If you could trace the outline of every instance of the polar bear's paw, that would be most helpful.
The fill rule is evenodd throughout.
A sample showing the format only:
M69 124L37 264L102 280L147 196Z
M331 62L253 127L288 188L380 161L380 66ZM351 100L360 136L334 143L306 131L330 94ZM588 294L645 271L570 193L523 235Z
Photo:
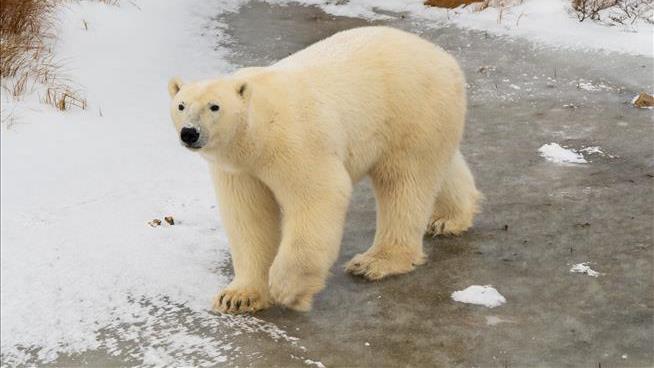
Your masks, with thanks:
M264 293L252 288L232 288L228 287L221 291L214 297L212 311L219 313L250 313L267 308L270 304L268 296Z
M269 285L270 293L275 303L299 311L308 311L311 309L314 295L325 287L325 277L321 276L319 272L314 272L303 267L303 265L291 265L284 262L276 260L272 266L269 275Z
M379 280L390 275L401 274L412 271L416 266L424 263L424 256L419 252L406 252L398 251L376 252L370 250L364 253L355 255L346 265L346 271L355 275L361 276L369 280Z
M472 226L472 218L458 218L450 219L442 217L438 218L432 217L427 227L427 233L435 237L439 235L448 236L457 236L461 234L467 230Z

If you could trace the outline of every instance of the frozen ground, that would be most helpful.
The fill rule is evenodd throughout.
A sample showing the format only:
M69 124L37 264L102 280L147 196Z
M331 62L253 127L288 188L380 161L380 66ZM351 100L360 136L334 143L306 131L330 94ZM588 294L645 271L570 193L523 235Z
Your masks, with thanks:
M173 73L191 79L229 71L238 66L267 64L341 29L370 24L368 20L331 16L316 8L293 5L282 7L253 1L240 8L228 1L194 6L180 0L161 7L153 0L119 7L85 3L65 11L62 42L57 48L78 83L84 86L91 105L86 112L57 113L28 99L20 103L2 102L2 361L7 367L27 363L94 366L129 365L328 366L619 366L642 367L654 365L654 246L654 162L652 110L632 108L628 103L639 90L653 90L652 58L553 48L483 31L466 31L428 19L385 11L373 21L417 32L458 56L468 76L470 111L463 149L488 200L472 231L462 237L425 240L429 262L411 274L371 284L344 274L340 265L370 244L374 233L374 201L367 182L356 187L340 257L326 290L317 297L315 309L307 315L275 309L250 317L213 316L206 311L211 295L231 277L225 240L217 218L207 172L202 160L178 146L167 113L166 81ZM453 301L450 294L473 285L493 285L508 301L492 309ZM561 165L541 157L539 148L551 142L583 154L585 165ZM147 221L174 215L177 225L150 228ZM588 264L599 278L569 271L577 264Z

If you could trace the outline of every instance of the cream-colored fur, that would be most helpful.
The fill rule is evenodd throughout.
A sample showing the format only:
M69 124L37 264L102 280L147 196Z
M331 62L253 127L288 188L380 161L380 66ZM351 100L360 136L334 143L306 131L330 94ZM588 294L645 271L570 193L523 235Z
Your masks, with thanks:
M314 295L323 288L330 268L337 258L353 183L366 176L371 176L378 205L377 228L373 245L365 253L355 256L347 265L347 271L375 280L393 274L405 273L424 262L422 240L426 228L435 233L458 234L471 226L479 195L472 176L459 150L464 124L466 105L463 75L456 61L441 49L414 35L386 27L365 27L338 33L268 67L241 69L232 75L214 80L183 84L177 79L170 81L171 113L177 128L192 127L201 133L196 150L209 160L224 225L229 238L235 274L234 280L215 297L214 310L222 312L254 311L275 303L299 310L309 310ZM211 111L212 105L220 105L220 111Z

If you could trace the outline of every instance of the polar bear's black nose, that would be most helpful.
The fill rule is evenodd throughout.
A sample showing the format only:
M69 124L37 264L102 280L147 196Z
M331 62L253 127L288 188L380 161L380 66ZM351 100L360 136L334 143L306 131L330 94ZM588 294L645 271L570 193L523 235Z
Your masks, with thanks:
M185 127L181 129L180 136L181 140L188 145L195 144L198 140L200 135L197 129Z

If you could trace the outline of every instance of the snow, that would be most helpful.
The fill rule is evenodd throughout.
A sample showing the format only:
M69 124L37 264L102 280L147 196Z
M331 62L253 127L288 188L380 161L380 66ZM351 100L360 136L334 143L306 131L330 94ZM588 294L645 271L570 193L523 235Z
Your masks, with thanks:
M602 147L596 146L589 146L584 148L578 151L583 152L584 152L588 154L595 154L604 155L604 153L601 148Z
M587 162L582 154L575 151L575 150L563 148L559 144L555 143L551 143L541 146L538 150L543 158L549 161L556 163L564 163L583 164L587 163Z
M310 366L314 366L320 368L325 368L325 366L322 362L309 359L305 359L304 362L306 365Z
M451 294L452 299L458 302L481 305L491 308L497 307L507 302L506 299L494 288L490 285L483 286L477 285L472 285L461 291L456 291Z
M619 156L605 152L605 150L598 146L588 146L578 150L578 152L582 153L582 151L584 155L590 156L594 156L607 157L611 159L618 158Z
M59 41L52 47L57 60L64 60L66 76L78 84L89 103L88 110L60 112L39 102L42 91L37 87L18 102L2 93L1 171L1 345L3 365L43 364L55 361L60 355L95 350L153 365L199 366L227 360L236 354L229 341L243 332L257 333L295 346L298 342L276 326L253 317L214 316L207 312L213 295L229 281L217 271L227 260L227 241L220 223L205 161L180 147L168 114L167 79L180 72L185 79L214 76L235 68L224 60L228 51L215 44L223 35L206 15L235 10L238 2L169 1L164 7L155 0L140 0L137 5L110 6L99 2L75 2L61 8L57 15ZM176 225L149 226L147 221L173 215ZM201 325L206 333L199 334L196 327Z
M602 83L594 84L593 82L580 79L579 81L575 81L578 88L586 91L593 92L595 92L605 90L609 90L612 88Z
M576 264L571 267L570 272L577 273L583 273L588 275L589 276L593 277L597 277L601 274L599 272L592 270L590 266L589 267L590 262L585 262L577 264Z
M499 35L524 38L545 46L589 50L600 50L639 55L653 56L652 38L654 34L654 25L641 20L625 26L619 25L610 26L593 22L589 20L582 22L571 12L570 0L525 0L511 7L490 7L480 11L474 6L462 7L455 9L446 9L430 7L423 5L424 0L350 0L346 2L314 0L265 0L270 3L285 4L293 2L321 7L325 12L338 16L360 17L372 20L379 20L408 15L415 19L427 20L435 26L452 24L465 28L488 32Z

